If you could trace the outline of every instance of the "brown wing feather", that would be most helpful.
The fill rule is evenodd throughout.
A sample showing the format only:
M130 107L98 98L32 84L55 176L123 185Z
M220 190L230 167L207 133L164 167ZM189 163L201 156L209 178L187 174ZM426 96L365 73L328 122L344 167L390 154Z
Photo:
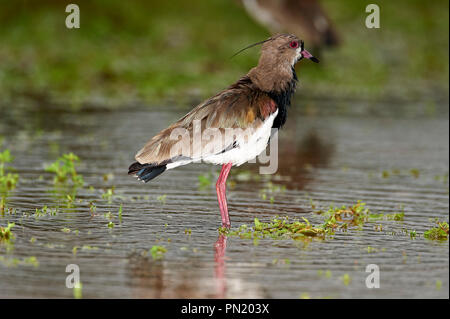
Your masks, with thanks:
M162 163L169 163L175 159L171 155L171 150L179 141L171 138L171 134L175 129L180 128L186 129L190 136L191 144L189 148L189 152L184 151L177 155L192 158L192 154L197 154L192 143L192 138L195 120L201 121L201 130L208 128L216 128L221 130L222 133L225 128L258 128L270 114L276 111L277 107L274 101L264 92L256 88L256 87L246 75L227 89L214 96L196 107L182 118L156 135L137 153L135 158L139 163L144 164L148 163L158 165Z

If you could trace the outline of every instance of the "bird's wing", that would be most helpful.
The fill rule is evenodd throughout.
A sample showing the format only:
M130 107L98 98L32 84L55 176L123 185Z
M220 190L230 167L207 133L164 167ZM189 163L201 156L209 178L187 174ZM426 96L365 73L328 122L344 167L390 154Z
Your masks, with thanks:
M200 104L182 118L153 137L136 155L136 160L141 164L162 165L179 161L197 160L209 155L217 154L235 146L236 141L225 140L226 129L256 129L261 126L268 117L278 109L275 102L265 93L255 88L248 77L244 77L226 90ZM222 135L222 139L212 138L218 131ZM200 134L203 134L202 142L199 141Z

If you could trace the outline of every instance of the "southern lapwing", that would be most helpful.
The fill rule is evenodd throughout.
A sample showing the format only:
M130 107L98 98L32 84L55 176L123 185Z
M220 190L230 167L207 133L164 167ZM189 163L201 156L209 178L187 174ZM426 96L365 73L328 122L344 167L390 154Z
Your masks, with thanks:
M304 48L304 42L291 34L280 34L246 48L262 43L260 59L257 66L251 69L248 73L226 89L200 104L176 122L153 137L135 156L136 162L129 167L128 174L134 175L141 181L148 182L169 169L195 162L200 162L222 165L222 169L216 184L216 188L222 221L222 226L227 228L231 227L226 198L226 181L232 166L238 166L253 159L265 150L274 129L280 129L285 123L292 96L296 88L297 78L294 65L304 57L316 62L320 62ZM239 138L236 131L246 133Z

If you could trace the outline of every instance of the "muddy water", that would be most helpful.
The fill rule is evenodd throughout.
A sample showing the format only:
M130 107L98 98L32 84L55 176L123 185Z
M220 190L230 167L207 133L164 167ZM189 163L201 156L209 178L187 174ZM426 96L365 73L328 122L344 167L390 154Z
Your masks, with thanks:
M0 136L4 136L3 149L8 147L16 158L12 165L20 176L18 187L7 198L8 205L16 209L16 214L0 217L0 225L15 222L13 244L0 244L0 297L73 297L73 290L66 287L66 265L79 265L83 298L171 298L198 297L241 298L249 297L282 298L374 298L449 298L449 241L439 242L424 239L422 233L434 225L433 218L448 221L449 122L446 107L438 114L396 115L393 106L383 105L372 115L304 114L294 108L279 139L279 168L276 175L261 177L253 164L231 170L228 197L232 225L252 224L255 217L267 222L275 216L306 217L311 223L320 224L324 218L312 212L330 205L352 205L361 199L373 213L406 213L403 221L385 220L366 223L362 229L339 232L325 240L302 241L263 239L255 245L253 240L219 236L220 217L214 186L219 167L197 164L166 172L150 183L143 184L125 174L136 152L148 138L181 116L185 111L167 108L154 110L135 109L126 111L57 112L49 109L21 111L14 107L3 108L0 123ZM74 152L83 160L77 171L84 176L87 187L78 190L75 201L67 207L66 189L55 188L52 175L43 169L63 153ZM368 289L365 285L367 264L377 264L380 270L380 289ZM45 205L58 208L58 214L36 217L31 214ZM164 246L167 250L162 259L154 260L148 250L155 245ZM11 263L14 257L22 261L31 256L37 257L38 265L22 262L14 267ZM198 179L201 174L214 176L210 185L201 186ZM112 198L102 198L102 194L114 186ZM114 228L108 227L108 212L112 212ZM90 202L96 203L95 215L91 216ZM123 210L121 223L117 214L122 203ZM412 229L418 233L414 240L408 234ZM381 223L382 231L375 229Z

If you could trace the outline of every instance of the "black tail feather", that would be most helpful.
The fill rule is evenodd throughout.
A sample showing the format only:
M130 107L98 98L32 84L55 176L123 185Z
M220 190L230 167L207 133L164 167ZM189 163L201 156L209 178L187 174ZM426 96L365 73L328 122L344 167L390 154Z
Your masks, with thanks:
M166 165L154 166L156 165L148 164L141 164L137 162L136 162L132 164L131 164L129 168L128 174L131 175L136 175L138 179L147 182L153 179L164 172L166 169Z

